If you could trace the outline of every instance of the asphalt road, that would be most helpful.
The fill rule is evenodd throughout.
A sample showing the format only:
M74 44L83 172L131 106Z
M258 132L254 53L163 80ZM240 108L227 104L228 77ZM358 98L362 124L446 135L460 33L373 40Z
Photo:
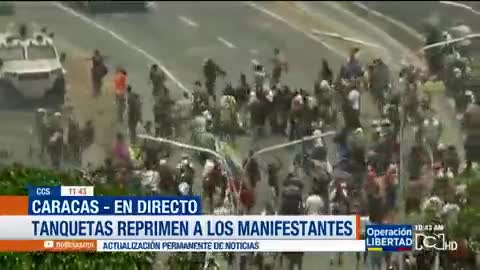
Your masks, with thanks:
M162 60L162 64L172 71L178 79L188 87L196 80L201 78L201 65L206 56L215 59L229 74L225 80L236 84L241 71L251 76L251 60L256 59L261 62L267 62L273 53L273 47L280 47L291 62L291 72L284 78L289 85L310 88L320 65L320 58L311 57L315 52L320 51L329 58L337 69L340 59L317 43L313 42L302 34L287 27L241 3L232 2L224 3L220 2L188 3L158 2L157 7L146 14L123 14L97 15L93 19L105 27L112 30L142 49L154 57ZM94 27L85 24L81 19L75 18L57 8L47 5L37 7L34 13L26 5L18 11L19 15L28 16L39 23L46 24L60 37L65 38L84 48L98 48L107 55L110 66L123 65L129 71L134 89L142 95L146 119L151 118L150 88L146 83L148 62L138 53ZM242 155L246 155L252 143L249 139L241 139L240 147ZM278 143L281 138L269 138L262 141L255 146L260 147ZM284 165L291 163L288 151L278 151ZM177 93L182 90L171 83L172 90ZM220 79L217 88L223 88L224 82ZM225 40L234 46L228 46ZM190 23L186 23L185 17Z
M24 163L39 165L38 159L30 154L30 150L36 147L36 137L34 137L32 131L34 120L34 114L29 112L23 112L0 110L0 122L2 123L0 126L0 151L8 154L0 157L0 164L8 164L14 161L20 161ZM15 121L11 121L11 119L15 119Z
M283 79L288 85L310 89L319 69L322 56L327 58L335 72L344 60L343 55L333 51L299 31L292 28L276 19L241 2L157 2L147 14L105 14L87 18L75 16L49 3L17 3L17 20L33 21L41 25L46 25L55 32L57 37L85 50L91 51L98 49L108 56L107 63L113 68L120 64L127 69L134 90L141 94L144 104L144 114L147 119L152 119L150 87L147 83L148 68L154 58L159 60L186 88L190 88L194 81L201 78L201 64L206 57L213 58L229 73L225 81L238 82L240 72L245 72L250 79L252 75L251 60L255 59L269 67L268 60L273 55L273 48L278 47L285 53L290 65L290 71ZM362 27L360 32L358 21L344 17L352 15L340 13L341 17L328 16L328 21L318 19L319 24L323 23L335 28L335 24L340 23L352 32L356 29L361 33L369 30ZM329 254L306 254L304 269L327 269ZM281 138L267 138L255 143L248 139L242 139L239 148L243 157L253 145L258 147L271 145L285 140ZM284 175L292 158L291 150L281 150L261 159L272 160L274 155L280 157L284 166L280 175ZM364 98L366 115L372 116L376 114L368 104L368 98ZM171 80L169 84L173 92L180 93L184 90ZM323 7L311 11L317 15L329 12L328 7ZM352 269L353 256L348 256L344 269ZM258 188L258 194L264 194L266 190L266 180ZM263 203L259 198L256 209L260 210ZM274 3L265 3L266 8L273 8ZM325 40L326 43L336 44L336 40ZM218 88L223 88L223 81L219 79ZM347 45L342 45L343 52L347 53ZM330 154L333 163L333 150ZM335 8L334 12L342 12Z
M429 22L439 26L448 27L453 25L458 22L462 22L471 26L473 30L479 30L478 23L480 19L478 12L480 9L480 5L474 1L417 1L414 5L397 1L384 1L380 2L374 1L360 1L369 7L408 25L421 33L423 30L424 23ZM455 2L457 5L448 4L439 2ZM458 5L458 4L463 5L463 7Z
M477 2L455 1L466 6L460 7L440 3L439 1L419 1L414 4L406 2L390 1L379 2L369 1L360 1L367 7L391 18L395 19L397 24L407 26L421 34L424 30L423 26L425 22L430 22L442 29L448 28L458 22L462 22L470 26L473 33L477 33L480 29L478 26L480 21L480 15L467 8L470 7L477 11L480 7ZM442 135L442 143L455 145L462 156L464 155L462 132L460 123L456 120L454 111L452 107L446 99L440 99L435 106L437 114L446 128ZM385 31L389 33L394 33L396 27L386 27L387 23L383 24L377 20L377 25L382 26ZM480 43L477 38L472 45L476 49ZM423 42L418 40L417 49ZM401 37L395 35L395 38L401 40Z

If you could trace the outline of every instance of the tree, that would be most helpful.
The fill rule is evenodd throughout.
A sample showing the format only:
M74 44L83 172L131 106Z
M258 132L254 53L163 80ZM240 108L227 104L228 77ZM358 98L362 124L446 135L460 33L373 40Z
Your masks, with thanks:
M153 253L142 252L122 253L60 253L31 252L27 253L0 253L0 264L2 269L14 269L47 270L53 269L64 270L101 270L105 269L126 270L148 270L152 269L153 263ZM75 186L88 186L92 184L79 173L75 172L62 172L44 169L30 168L19 166L12 166L0 169L0 195L27 195L27 186L58 186L62 185L66 186L70 185ZM121 187L105 184L95 184L95 191L96 195L144 195L144 191L137 187Z

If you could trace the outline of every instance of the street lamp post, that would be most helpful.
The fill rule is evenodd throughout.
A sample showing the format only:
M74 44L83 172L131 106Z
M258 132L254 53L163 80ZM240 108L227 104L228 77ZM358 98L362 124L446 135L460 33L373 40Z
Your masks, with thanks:
M419 50L422 52L430 49L447 45L461 42L467 40L476 38L480 38L480 33L476 33L474 34L470 34L462 37L440 42L435 43L425 46Z
M245 162L242 167L242 173L245 174L246 170L246 168L252 159L258 155L273 151L291 146L293 145L302 144L302 148L305 141L309 141L324 137L331 136L335 134L335 131L330 131L316 135L308 136L300 138L302 139L292 141L287 143L273 145L268 147L263 148L255 152L251 155L249 156ZM236 266L238 269L239 265L239 258L237 255L235 267Z
M400 213L400 222L405 221L406 212L405 191L407 178L406 175L406 169L404 157L405 153L404 139L405 119L405 112L403 112L403 118L401 115L400 131L399 138L400 144L399 177L399 194L398 198L400 199L399 205ZM405 270L405 265L403 259L399 259L399 270Z
M233 174L224 156L217 152L210 149L182 143L164 138L160 137L154 137L149 135L141 134L137 138L163 143L164 143L187 149L208 153L216 157L222 161L229 177L233 176ZM329 131L324 133L316 135L303 137L301 139L293 141L287 143L279 144L263 148L254 153L249 157L245 163L242 168L242 173L244 173L246 167L252 158L261 154L288 147L293 145L302 144L306 141L309 141L324 137L335 135L335 131ZM235 200L238 205L239 201L239 190L232 190L234 196L231 200ZM236 256L235 261L234 268L238 268L239 262L238 256ZM238 214L238 206L234 211ZM231 185L232 189L236 189L234 185Z
M160 137L154 137L149 135L141 134L137 138L173 145L182 148L193 150L210 154L221 160L227 173L228 179L232 179L233 174L224 156L217 152L210 149L182 143L164 138ZM232 188L231 193L231 198L232 202L236 202L238 207L239 198L239 191L235 190L235 185L229 185L229 188ZM211 254L207 254L205 257L205 265L207 265L210 257L211 259ZM236 206L232 214L238 214L238 208ZM238 262L238 258L234 259ZM234 256L237 257L239 256Z
M298 144L324 137L335 135L336 131L328 131L317 135L313 135L304 137L301 139L292 141L287 143L279 144L267 147L264 148L259 150L252 155L252 157L272 151L287 147Z
M155 142L164 143L176 146L182 148L193 150L210 154L221 160L227 173L228 179L230 179L233 175L232 171L228 165L228 164L225 158L219 153L210 149L196 146L188 144L182 143L172 140L160 137L154 137L149 135L141 134L137 136L139 137L138 138L146 140L155 141ZM238 191L234 190L235 195L239 196L238 195ZM235 188L234 185L233 188Z
M256 156L269 152L299 144L303 144L307 141L309 141L324 137L335 135L336 131L329 131L316 135L308 136L300 138L302 139L292 141L290 142L279 144L274 145L263 148L255 152L250 156L248 158L242 168L242 172L245 172L246 166L248 166L249 162Z

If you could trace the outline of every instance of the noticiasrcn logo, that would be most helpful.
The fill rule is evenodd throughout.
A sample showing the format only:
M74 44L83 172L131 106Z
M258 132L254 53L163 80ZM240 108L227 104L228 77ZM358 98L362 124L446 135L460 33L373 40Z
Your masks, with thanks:
M44 241L44 248L53 248L54 246L54 241Z

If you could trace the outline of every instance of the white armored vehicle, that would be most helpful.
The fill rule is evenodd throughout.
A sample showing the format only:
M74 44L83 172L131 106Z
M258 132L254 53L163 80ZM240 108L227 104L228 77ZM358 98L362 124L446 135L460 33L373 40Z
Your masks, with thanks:
M57 106L63 105L65 90L65 81L64 77L65 73L62 64L65 57L60 55L55 46L53 39L53 35L47 35L45 29L26 36L25 33L12 33L10 30L5 33L0 33L0 104L16 104L23 99L28 100L43 100L49 105Z

